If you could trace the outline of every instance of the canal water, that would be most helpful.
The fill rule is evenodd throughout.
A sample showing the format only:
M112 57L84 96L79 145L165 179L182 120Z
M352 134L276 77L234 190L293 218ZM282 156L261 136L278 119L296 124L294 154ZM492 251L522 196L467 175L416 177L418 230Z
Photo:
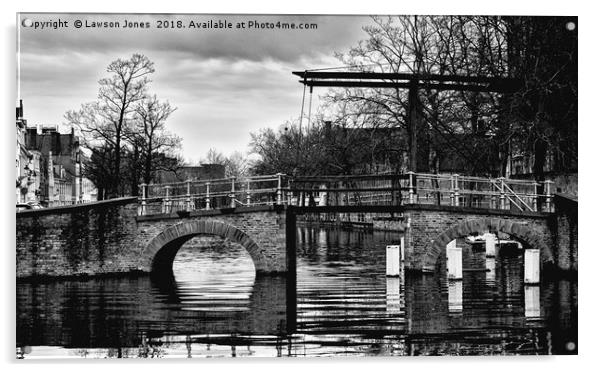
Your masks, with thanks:
M108 358L161 357L336 356L475 355L536 355L577 353L577 279L544 278L539 286L523 285L523 260L521 251L500 251L495 259L486 258L483 251L459 239L457 244L463 247L464 278L460 281L448 281L440 261L438 273L425 275L406 272L399 278L385 276L385 246L399 242L399 233L300 227L297 234L297 281L277 276L256 277L250 256L240 246L214 238L196 238L183 246L176 258L173 278L127 277L17 284L17 358Z

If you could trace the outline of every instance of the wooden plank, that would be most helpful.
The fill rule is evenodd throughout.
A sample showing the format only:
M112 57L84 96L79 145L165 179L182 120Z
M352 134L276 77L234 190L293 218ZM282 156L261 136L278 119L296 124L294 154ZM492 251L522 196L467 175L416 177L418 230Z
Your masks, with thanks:
M417 83L417 88L422 89L428 89L440 91L460 91L483 92L511 92L517 90L513 86L505 84L482 84L484 85L472 84L442 83ZM319 80L310 80L304 81L300 80L299 82L312 87L346 87L369 88L387 88L408 89L412 86L410 83L402 82L370 81L365 81Z
M435 81L446 82L484 83L506 83L517 84L520 80L507 77L479 76L432 74L400 73L359 72L341 72L309 71L294 71L293 74L305 79L346 79L401 80Z

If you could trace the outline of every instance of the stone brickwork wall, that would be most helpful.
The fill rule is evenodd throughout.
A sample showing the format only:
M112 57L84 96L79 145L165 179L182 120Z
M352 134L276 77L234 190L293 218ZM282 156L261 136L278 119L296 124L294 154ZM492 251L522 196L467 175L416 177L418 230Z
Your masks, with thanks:
M132 272L151 272L154 264L170 267L179 247L190 238L197 235L213 235L228 239L245 247L253 260L256 270L261 273L279 273L288 271L286 236L286 211L272 207L245 208L229 211L196 211L183 216L177 214L137 217L137 198L124 198L75 206L26 211L17 214L16 231L16 250L17 278L48 276L55 277L110 274Z
M556 257L559 269L564 270L578 270L578 206L577 199L567 195L557 195L554 200L556 209L556 225L555 234L557 250Z
M248 251L254 263L256 270L261 273L272 273L287 272L286 249L286 212L282 209L278 210L270 208L263 207L259 208L238 208L235 213L223 214L218 211L194 211L184 218L177 217L165 218L165 216L138 217L138 234L139 244L141 248L139 270L148 271L159 268L164 265L170 267L174 257L181 244L193 236L202 234L219 236L240 244Z
M541 250L541 258L542 264L554 264L553 246L554 242L551 230L551 217L539 214L519 214L508 211L503 211L467 208L432 206L410 206L405 214L410 221L410 227L406 232L406 266L412 269L427 271L433 270L437 261L445 251L446 244L454 239L459 238L472 234L477 234L489 231L494 232L504 232L527 245Z
M173 260L180 246L195 235L214 235L242 245L249 252L258 273L276 273L295 272L295 208L286 209L281 206L269 206L188 212L151 216L137 216L137 198L124 198L76 206L27 211L17 214L16 251L17 277L91 275L140 271L145 272L171 270ZM561 269L577 269L577 233L576 206L556 215L429 205L408 205L403 207L404 224L408 220L410 227L406 229L406 267L419 270L432 270L444 252L446 244L453 239L489 231L505 233L531 247L540 249L542 265L555 264Z
M404 218L400 217L379 217L373 219L373 229L381 231L399 231L401 232L405 230L405 222Z
M17 214L16 221L16 277L90 275L134 271L138 266L138 258L133 248L137 243L137 225L135 219L137 211L136 198L124 198L108 201L72 206L25 211Z

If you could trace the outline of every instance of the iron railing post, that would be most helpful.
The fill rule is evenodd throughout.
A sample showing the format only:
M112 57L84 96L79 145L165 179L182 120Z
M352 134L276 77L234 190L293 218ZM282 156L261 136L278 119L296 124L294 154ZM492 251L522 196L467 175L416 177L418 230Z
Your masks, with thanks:
M205 200L206 204L205 208L206 210L210 210L211 209L210 204L210 199L211 201L210 194L210 182L206 182L206 196Z
M186 182L187 186L186 203L186 211L191 211L192 209L191 187L191 181L189 178Z
M407 172L409 179L409 204L414 204L415 200L414 191L414 173L413 171L409 171Z
M251 204L251 180L249 179L247 179L247 183L246 200L246 204L248 208Z
M277 189L277 204L280 205L282 204L282 178L283 174L281 173L277 173L278 180Z
M168 185L166 186L165 187L165 192L164 205L164 209L163 213L167 214L171 212L170 197L170 188L172 188Z
M489 201L489 205L490 209L496 209L495 192L495 179L490 179L490 192L489 196L490 200Z
M534 211L538 211L538 184L539 183L535 182L533 184L533 194L532 203L533 209Z
M235 181L235 177L231 177L231 193L230 195L231 199L230 206L231 208L235 208L236 206Z
M140 215L145 216L146 214L146 208L147 188L147 184L145 183L143 183L140 185L142 190L141 207Z
M460 201L459 182L459 174L455 174L453 175L454 179L454 204L455 206L459 206L460 205Z
M550 180L546 180L544 183L545 187L545 204L546 212L552 212L551 195L551 191L552 183L554 183Z
M500 200L500 204L499 209L507 209L506 206L506 194L504 189L505 187L504 177L500 177L499 179L500 183L500 194L499 198Z
M455 176L453 173L450 177L449 196L449 200L450 206L455 206Z

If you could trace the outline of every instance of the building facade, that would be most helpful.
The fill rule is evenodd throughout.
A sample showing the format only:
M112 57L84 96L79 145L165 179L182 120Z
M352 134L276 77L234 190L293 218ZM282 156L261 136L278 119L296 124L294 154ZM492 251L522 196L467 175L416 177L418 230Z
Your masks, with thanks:
M97 191L91 181L83 177L82 168L83 154L78 138L74 133L73 129L68 133L60 133L57 126L28 126L26 121L23 117L23 103L21 99L16 110L16 203L39 204L43 206L58 206L93 201L97 199Z

